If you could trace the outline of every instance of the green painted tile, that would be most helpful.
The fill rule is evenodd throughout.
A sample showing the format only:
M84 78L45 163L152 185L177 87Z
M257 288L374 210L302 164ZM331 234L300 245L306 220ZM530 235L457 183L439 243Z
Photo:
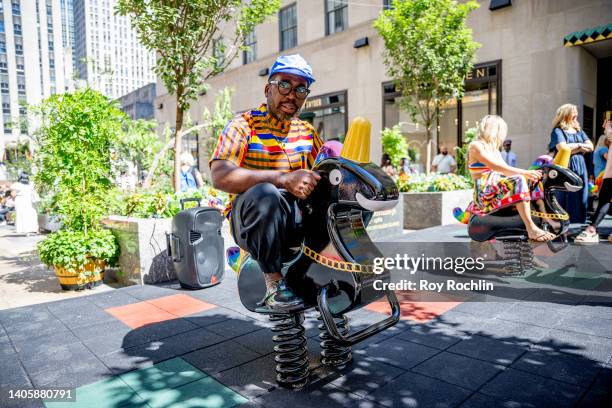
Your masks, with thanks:
M145 402L137 395L135 391L120 379L116 377L114 377L76 388L76 402L63 401L51 402L43 402L47 408L80 408L103 407L107 408L124 407L146 407Z
M137 393L163 391L168 389L175 388L202 378L208 376L206 374L191 365L181 358L177 357L154 365L153 366L129 372L124 374L119 377Z
M231 408L249 401L244 397L210 377L205 377L177 388L154 392L138 393L150 407L155 408Z

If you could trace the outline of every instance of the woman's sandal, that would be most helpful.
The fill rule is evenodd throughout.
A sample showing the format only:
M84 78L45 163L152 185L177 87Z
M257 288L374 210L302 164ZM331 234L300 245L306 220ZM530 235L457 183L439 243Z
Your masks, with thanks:
M534 238L529 238L530 243L531 242L542 243L554 240L555 239L555 235L551 233L547 232L543 232L543 233ZM542 239L548 234L549 234L553 236L553 238L549 239Z
M599 243L599 236L597 232L590 232L586 230L584 230L574 239L574 243L577 244L581 245L586 244L595 244Z

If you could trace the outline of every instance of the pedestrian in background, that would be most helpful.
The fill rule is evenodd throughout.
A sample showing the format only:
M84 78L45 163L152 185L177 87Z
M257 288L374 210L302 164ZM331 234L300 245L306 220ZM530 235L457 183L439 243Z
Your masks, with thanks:
M600 188L597 208L590 218L588 227L580 234L576 238L574 242L577 244L590 244L599 242L599 235L597 229L599 225L604 218L611 210L612 192L612 160L608 160L605 167L602 184ZM604 124L604 132L605 138L604 145L608 150L608 158L612 152L612 121L606 120ZM612 243L612 234L610 234L607 239Z
M181 193L193 189L197 189L203 186L204 184L202 177L200 173L195 167L195 160L191 154L187 152L180 155L181 165L181 173L180 177L181 185Z
M15 191L15 229L18 234L22 234L37 233L39 228L38 225L38 220L36 211L33 207L33 202L38 201L38 197L29 181L29 177L27 173L21 172L19 176L18 181L11 186L11 189Z
M392 164L391 158L390 158L389 154L385 153L382 156L381 162L381 166L380 166L390 177L394 177L398 174Z
M444 144L440 148L440 153L433 158L432 165L432 171L437 173L442 174L454 173L456 168L456 162L452 155L448 153L448 149Z
M576 106L571 104L565 104L558 108L552 124L553 129L550 138L549 148L555 155L562 146L568 146L571 151L569 169L578 175L583 181L583 187L579 191L573 192L556 192L556 197L560 204L570 215L570 222L584 224L586 220L588 200L588 172L584 155L586 153L593 152L593 145L590 139L581 128L578 121L578 111Z
M517 158L515 153L511 151L512 141L510 140L505 140L503 146L503 151L502 149L501 155L504 161L509 165L513 167L517 167Z

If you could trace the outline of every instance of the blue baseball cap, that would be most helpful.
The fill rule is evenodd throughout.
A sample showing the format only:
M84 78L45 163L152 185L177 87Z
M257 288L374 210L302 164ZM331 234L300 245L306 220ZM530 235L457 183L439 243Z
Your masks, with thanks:
M299 76L305 79L309 87L315 80L312 74L312 67L298 54L293 54L295 55L279 56L271 67L270 72L269 79L274 75L278 73L286 73Z

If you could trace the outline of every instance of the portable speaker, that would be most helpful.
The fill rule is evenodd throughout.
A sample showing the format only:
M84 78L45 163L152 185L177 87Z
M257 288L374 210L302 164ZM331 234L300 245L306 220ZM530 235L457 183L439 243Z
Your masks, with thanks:
M221 282L224 274L224 242L221 232L223 217L217 209L205 207L198 207L180 211L172 220L172 232L167 235L167 241L168 255L172 258L180 285L188 289L200 289L215 285ZM185 201L200 201L196 199L181 200L181 207Z

